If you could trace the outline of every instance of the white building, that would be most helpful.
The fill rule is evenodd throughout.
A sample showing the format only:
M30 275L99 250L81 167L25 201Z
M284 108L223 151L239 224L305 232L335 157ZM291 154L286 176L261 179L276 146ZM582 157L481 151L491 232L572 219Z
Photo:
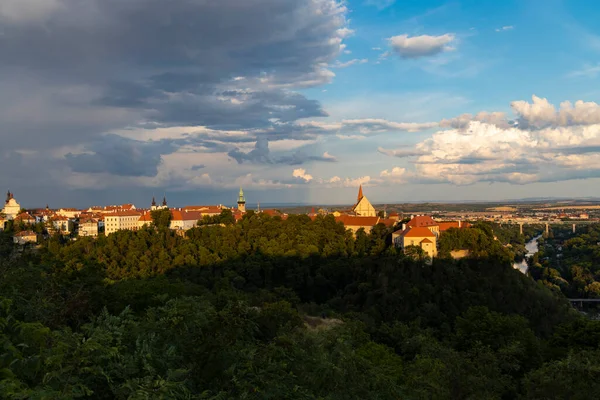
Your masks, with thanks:
M122 211L120 212L116 212L105 214L105 234L108 235L115 232L119 230L138 230L139 225L138 222L142 213L135 211Z
M49 218L50 225L51 223L50 229L55 232L58 232L64 234L70 234L72 231L73 233L74 225L73 221L68 218L64 216L58 215Z
M14 199L14 195L8 190L7 196L4 207L2 210L2 212L5 216L7 220L11 220L15 218L20 212L21 208L20 204Z
M169 228L173 230L187 230L197 226L198 221L202 220L202 213L195 211L187 211L179 209L170 210L171 215L171 219ZM138 222L138 226L140 229L144 226L151 226L153 222L151 212L147 212L139 217Z
M86 236L93 237L97 237L99 228L98 220L91 218L86 218L79 221L79 236L86 237Z
M171 214L172 216L170 224L170 229L177 230L189 230L197 225L198 221L202 219L202 213L195 211L191 211L171 210Z

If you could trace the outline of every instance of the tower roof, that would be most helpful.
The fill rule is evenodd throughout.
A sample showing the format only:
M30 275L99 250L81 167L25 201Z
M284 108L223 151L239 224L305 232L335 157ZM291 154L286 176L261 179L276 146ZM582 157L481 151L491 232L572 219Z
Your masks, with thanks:
M240 187L238 202L239 203L245 203L244 192L243 194L243 189Z
M364 197L363 195L362 186L361 184L359 187L358 197L357 198L357 203Z

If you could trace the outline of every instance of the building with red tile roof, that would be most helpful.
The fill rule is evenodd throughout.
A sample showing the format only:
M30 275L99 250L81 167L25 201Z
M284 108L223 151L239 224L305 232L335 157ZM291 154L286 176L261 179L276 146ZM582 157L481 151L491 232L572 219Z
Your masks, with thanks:
M119 230L138 230L139 224L138 222L141 215L141 213L136 211L119 211L105 214L105 234L108 235L115 232Z
M38 234L32 231L23 231L16 233L13 237L13 241L15 244L24 245L30 243L37 243L38 238Z
M228 208L221 205L199 205L197 206L187 206L183 207L184 212L185 211L197 211L201 212L203 216L207 215L209 216L213 216L220 215L223 210L228 209Z
M435 233L430 230L430 227L416 226L418 227L407 227L406 229L397 231L392 234L392 240L395 246L405 251L408 246L417 246L423 249L426 254L430 257L435 257L437 254L437 237Z
M470 228L471 224L467 222L459 221L447 221L443 222L438 222L439 229L440 233L442 233L452 228L462 229L463 228Z
M197 211L171 210L171 216L170 229L177 230L187 230L192 228L196 226L203 216L201 212Z
M27 212L23 212L19 214L14 218L14 222L28 224L33 224L37 222L36 218L31 215Z
M406 225L406 227L422 227L427 228L437 236L439 235L439 227L438 223L429 216L425 215L419 215L413 217Z

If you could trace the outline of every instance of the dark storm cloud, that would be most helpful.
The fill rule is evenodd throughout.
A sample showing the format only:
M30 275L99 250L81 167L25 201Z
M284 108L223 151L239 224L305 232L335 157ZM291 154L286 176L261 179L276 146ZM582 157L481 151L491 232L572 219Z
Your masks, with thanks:
M140 142L115 135L108 135L101 140L87 147L85 153L77 154L68 153L65 157L69 166L74 172L89 173L108 173L119 176L153 176L157 175L157 169L161 162L161 155L173 153L176 148L176 141L163 140L155 142Z
M0 133L5 150L22 148L43 150L63 146L83 146L90 151L83 154L68 154L66 163L76 172L105 172L122 176L154 176L162 155L170 153L190 141L176 141L146 144L124 140L120 142L105 133L132 126L200 125L220 129L247 129L252 140L256 140L255 130L278 130L277 124L291 123L300 118L326 116L319 103L289 90L327 83L333 76L323 68L340 54L340 28L345 26L345 9L334 0L221 0L217 1L161 0L56 0L32 5L32 1L15 2L9 14L0 7L0 118L3 122ZM204 148L225 152L231 150L226 134L223 140L197 139ZM290 129L286 135L290 137L297 133Z
M269 148L269 140L265 137L259 137L255 145L254 149L246 153L241 151L237 148L232 150L227 154L234 159L240 164L246 162L258 164L275 164L300 165L310 161L329 162L336 162L335 157L314 155L315 147L311 145L304 146L290 153L284 154L273 155Z

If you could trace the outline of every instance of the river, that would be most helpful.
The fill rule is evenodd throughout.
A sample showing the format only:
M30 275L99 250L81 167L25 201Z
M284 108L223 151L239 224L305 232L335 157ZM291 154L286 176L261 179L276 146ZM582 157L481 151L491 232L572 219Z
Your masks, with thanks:
M521 262L512 264L514 268L519 270L526 275L528 267L527 263L527 259L535 254L538 250L538 239L543 235L538 235L526 244L526 248L527 252L525 258Z

